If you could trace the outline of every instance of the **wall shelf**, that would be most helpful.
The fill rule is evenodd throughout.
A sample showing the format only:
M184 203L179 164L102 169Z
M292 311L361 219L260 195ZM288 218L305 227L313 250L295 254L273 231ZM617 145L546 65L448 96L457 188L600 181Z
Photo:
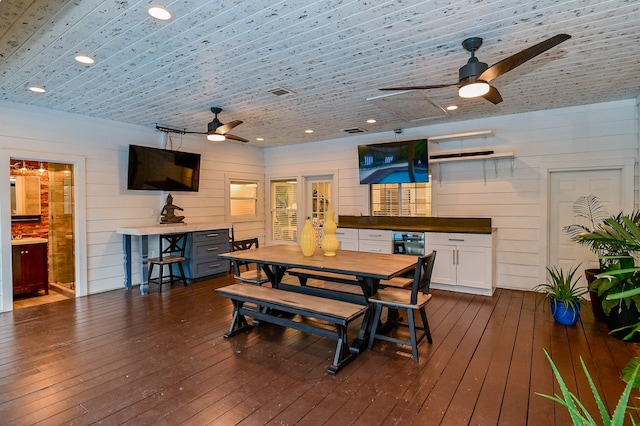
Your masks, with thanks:
M485 155L470 156L456 157L444 158L429 160L429 164L438 164L467 161L483 161L483 178L486 184L486 164L487 160L494 160L494 170L496 177L498 172L498 165L497 167L498 160L507 159L511 159L511 174L513 177L514 165L513 161L515 157L512 152L507 152L505 153L497 153ZM442 180L442 167L440 164L437 168L437 179L440 183Z
M510 152L505 153L497 153L484 155L464 156L444 158L429 159L429 163L432 164L452 162L470 161L479 160L497 159L514 158L514 154Z
M456 140L460 139L471 138L481 136L486 137L493 136L492 130L482 130L478 131L466 132L454 134L449 134L436 136L432 136L427 138L429 142L437 143L452 140Z

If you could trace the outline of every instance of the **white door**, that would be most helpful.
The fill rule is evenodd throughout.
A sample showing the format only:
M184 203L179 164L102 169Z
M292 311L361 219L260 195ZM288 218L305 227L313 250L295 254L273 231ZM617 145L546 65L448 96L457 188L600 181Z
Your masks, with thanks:
M560 171L550 172L550 177L548 239L549 244L548 257L548 265L562 268L566 271L582 263L580 270L598 267L597 256L588 249L573 242L562 229L565 226L577 223L587 225L574 216L573 209L574 202L581 196L594 195L600 199L605 205L609 214L616 214L623 209L622 204L623 197L622 190L622 169L608 169L604 170Z
M306 183L307 184L305 193L306 203L305 214L313 220L323 222L325 218L324 212L332 210L336 212L336 207L334 201L334 197L332 192L333 176L331 175L323 175L319 176L313 176L305 177Z

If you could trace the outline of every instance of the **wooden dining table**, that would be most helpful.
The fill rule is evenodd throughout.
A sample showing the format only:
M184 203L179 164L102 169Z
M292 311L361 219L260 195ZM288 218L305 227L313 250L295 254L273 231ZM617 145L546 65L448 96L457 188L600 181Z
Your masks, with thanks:
M231 261L240 260L259 264L269 278L273 287L294 291L299 291L307 293L340 300L354 301L343 293L292 285L285 285L281 283L287 269L294 268L333 273L354 277L354 282L360 285L364 296L363 303L369 304L369 297L377 292L380 280L387 280L401 275L416 268L418 256L339 250L336 256L325 256L319 247L312 256L304 256L298 246L286 245L273 245L252 249L220 254L219 258L226 259ZM350 348L353 353L359 353L365 346L371 329L373 316L372 309L368 309L366 313L357 339L355 339Z

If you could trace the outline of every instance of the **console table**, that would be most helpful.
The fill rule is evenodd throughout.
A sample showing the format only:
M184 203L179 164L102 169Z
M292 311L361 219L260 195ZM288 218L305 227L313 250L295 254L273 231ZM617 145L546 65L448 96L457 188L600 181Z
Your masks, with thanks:
M202 231L221 231L228 232L231 226L227 224L200 223L198 224L173 224L120 228L115 231L123 236L124 268L124 288L131 291L132 285L132 251L131 249L132 237L137 237L139 242L140 282L140 291L143 295L148 293L148 283L147 279L148 271L148 237L168 233L180 233L185 232L190 234Z

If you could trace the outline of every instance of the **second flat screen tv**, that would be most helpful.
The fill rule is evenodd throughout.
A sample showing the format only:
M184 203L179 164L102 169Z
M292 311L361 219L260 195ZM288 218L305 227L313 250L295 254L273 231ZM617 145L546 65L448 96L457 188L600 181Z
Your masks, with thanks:
M154 148L134 145L129 145L128 177L128 190L151 190L196 192L199 188L200 154Z
M358 146L359 169L360 184L406 183L425 182L429 181L427 146L427 139L414 140L365 145Z

